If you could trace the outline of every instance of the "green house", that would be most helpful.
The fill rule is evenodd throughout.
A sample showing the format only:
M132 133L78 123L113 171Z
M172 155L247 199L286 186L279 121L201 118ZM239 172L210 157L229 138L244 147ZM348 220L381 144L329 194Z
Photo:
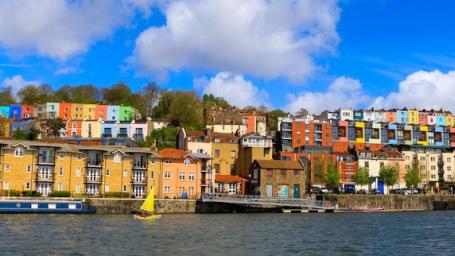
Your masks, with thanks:
M134 111L133 107L129 106L125 106L121 105L119 111L119 121L132 121L133 117L133 113Z

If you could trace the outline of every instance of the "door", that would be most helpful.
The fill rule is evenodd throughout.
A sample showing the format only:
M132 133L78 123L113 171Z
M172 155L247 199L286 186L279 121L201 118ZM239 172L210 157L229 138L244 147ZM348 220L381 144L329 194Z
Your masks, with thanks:
M273 197L273 189L272 185L266 185L266 196L269 197Z
M300 185L298 184L294 184L294 198L300 198Z
M384 183L383 183L379 181L378 182L378 190L379 194L384 194Z

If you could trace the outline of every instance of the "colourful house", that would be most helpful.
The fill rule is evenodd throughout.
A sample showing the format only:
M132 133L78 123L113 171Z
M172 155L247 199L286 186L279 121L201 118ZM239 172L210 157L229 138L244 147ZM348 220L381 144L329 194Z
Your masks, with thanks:
M436 113L435 117L435 121L437 126L444 126L446 125L445 114L443 112L439 112L437 113Z
M100 131L102 139L103 138L113 138L117 137L117 122L115 121L102 121Z
M95 117L96 104L83 104L82 109L83 115L83 119L86 120L93 120L97 119Z
M388 127L387 133L387 137L388 143L393 145L398 144L398 142L397 138L398 132L397 125L395 124L389 124Z
M101 122L97 120L85 120L81 122L81 136L84 138L100 138L101 136Z
M407 114L408 118L407 123L410 124L419 124L419 111L416 109L409 109L408 112L408 116Z
M121 105L119 108L119 121L131 121L133 118L133 108L130 106L125 106Z
M30 105L22 105L21 108L21 119L23 119L32 118L34 115L34 107Z
M46 108L46 104L37 104L35 105L34 106L34 113L33 111L34 117L35 117L39 119L45 119L47 118L46 113L47 113Z
M355 142L358 143L365 143L365 123L363 122L355 122Z
M455 128L450 128L450 132L449 137L450 145L451 147L455 147Z
M110 121L118 121L119 119L120 106L118 105L108 105L107 108L107 120Z
M56 118L60 116L59 113L60 108L59 103L51 102L47 102L46 105L46 117L52 119Z
M107 116L108 114L108 110L107 105L99 104L97 104L95 108L95 119L98 120L104 120L102 121L108 120Z
M435 125L436 123L436 118L435 114L431 112L432 113L428 113L427 116L427 124L430 125Z
M66 125L67 135L68 138L74 138L81 137L82 135L82 121L76 120L69 120Z
M0 117L7 118L9 118L10 108L9 106L0 106Z
M353 113L354 117L352 118L356 121L362 121L364 120L363 111L361 110L354 110Z
M132 135L131 139L137 141L142 141L150 134L151 128L151 121L137 121L133 120L131 123L131 127Z
M397 112L397 122L399 123L406 124L408 121L408 111L406 110L399 110L395 111Z
M428 146L429 142L428 139L429 127L426 125L420 125L419 129L420 131L419 138L417 139L417 143L424 146Z
M413 133L413 126L411 125L404 125L403 134L403 136L404 144L408 145L412 145L414 144Z
M374 144L380 144L381 142L381 124L379 123L374 122L374 123L368 125L365 129L366 142Z
M72 118L72 105L74 104L70 103L63 102L61 103L60 104L60 112L59 114L61 119L66 120L67 120Z
M428 124L428 118L427 113L426 111L422 111L420 112L419 113L419 124Z
M10 105L9 118L15 119L17 120L21 120L22 118L22 106L20 105Z
M445 114L445 126L453 127L455 126L455 122L454 117L452 113L448 111L446 111Z
M71 119L74 120L82 120L83 118L83 104L73 103L71 106Z
M392 123L396 123L397 121L397 114L396 110L385 111L386 117L386 122Z

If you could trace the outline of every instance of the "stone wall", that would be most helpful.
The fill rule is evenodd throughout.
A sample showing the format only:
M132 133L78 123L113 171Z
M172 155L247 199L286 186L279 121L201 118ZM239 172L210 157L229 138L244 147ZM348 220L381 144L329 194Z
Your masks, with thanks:
M86 202L91 205L96 207L97 213L108 214L121 214L130 213L139 209L142 204L144 200L142 199L130 199L96 198L86 199ZM155 213L196 213L196 200L163 199L155 200Z
M326 198L338 204L339 209L360 208L384 208L384 210L393 211L402 211L425 210L434 210L434 201L455 201L455 195L331 195Z

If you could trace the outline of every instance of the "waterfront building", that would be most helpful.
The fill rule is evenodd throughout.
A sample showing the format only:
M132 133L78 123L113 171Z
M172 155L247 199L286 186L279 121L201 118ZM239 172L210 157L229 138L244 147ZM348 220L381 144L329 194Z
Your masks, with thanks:
M409 109L408 112L408 117L407 124L419 124L419 111L417 109L413 108L414 109Z
M103 104L97 104L95 107L95 119L98 120L102 120L104 121L108 120L108 106Z
M386 122L391 123L396 123L397 121L397 114L396 110L387 110L389 111L385 111L386 118Z
M246 188L246 184L248 180L237 175L225 175L217 174L215 179L214 192L217 193L225 193L231 195L243 195L247 193Z
M45 104L46 108L46 118L49 119L54 119L60 117L59 113L60 109L59 103L53 102L48 102Z
M121 105L119 108L119 118L118 120L122 122L125 121L129 121L133 120L133 116L134 112L132 107L130 106Z
M340 116L340 120L354 120L354 111L351 109L341 109L339 110Z
M111 121L115 121L119 120L120 105L108 105L107 108L107 120Z
M96 104L83 104L82 107L82 119L87 120L95 120L96 118L95 112L96 106Z
M68 138L77 138L82 136L82 121L78 120L70 120L66 122L66 133Z
M211 144L212 168L216 176L221 175L234 175L236 172L236 160L238 156L239 144L239 138L232 134L212 133L210 135Z
M401 110L396 110L397 116L397 122L401 124L406 124L408 121L408 111L405 109Z
M266 114L260 113L257 112L253 110L254 111L248 111L240 112L240 114L242 118L242 123L246 125L246 133L255 133L264 136L266 135L267 118Z
M62 102L61 102L59 106L60 106L59 115L62 120L67 120L72 118L72 103Z
M101 123L100 121L92 120L83 120L81 123L81 137L84 138L101 138Z
M162 159L163 163L162 172L162 194L164 198L197 198L200 196L201 192L202 161L194 155L182 150L174 149L165 149L158 152Z
M83 118L83 104L75 103L74 102L71 106L71 119L74 120L82 120Z
M8 118L18 120L20 120L22 116L22 106L20 105L10 105L9 116Z
M250 173L250 167L254 160L271 160L273 152L272 148L273 146L272 137L268 136L262 136L254 134L248 134L240 137L240 144L238 154L238 164L236 167L236 174L242 177L247 178Z
M21 105L21 119L26 119L34 117L34 107L30 105Z
M305 192L305 167L300 161L278 160L256 160L251 164L250 171L251 181L250 179L252 193L264 197L270 197L287 199L288 198L302 198Z

